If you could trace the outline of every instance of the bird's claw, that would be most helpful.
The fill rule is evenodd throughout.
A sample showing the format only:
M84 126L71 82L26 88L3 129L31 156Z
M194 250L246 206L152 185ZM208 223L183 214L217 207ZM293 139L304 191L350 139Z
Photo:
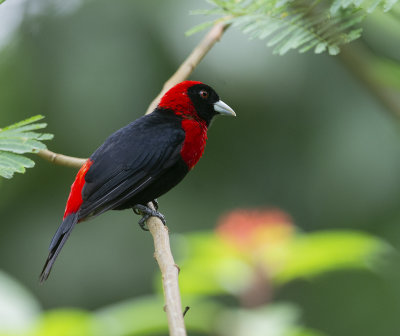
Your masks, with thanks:
M157 199L154 199L152 202L156 210L158 210L159 206L159 203Z
M164 215L159 212L148 207L140 204L136 205L132 208L135 214L141 215L142 217L139 221L139 226L145 231L149 231L149 230L146 226L146 222L149 218L153 216L159 218L162 222L165 226L166 225L166 221ZM156 200L157 206L158 209L158 203ZM153 203L154 205L154 200Z
M141 229L145 231L149 231L150 230L146 227L146 223L147 219L151 216L149 215L143 215L141 219L139 221L139 225Z

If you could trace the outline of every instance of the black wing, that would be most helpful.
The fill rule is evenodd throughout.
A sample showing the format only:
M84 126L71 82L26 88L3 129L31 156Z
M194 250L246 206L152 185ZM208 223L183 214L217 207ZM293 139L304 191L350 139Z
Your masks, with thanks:
M177 117L154 113L142 117L111 135L96 151L90 158L93 162L85 177L85 184L82 190L82 196L83 202L79 211L80 220L90 216L98 215L110 209L115 209L147 187L161 174L176 163L180 158L180 152L185 136L184 132Z

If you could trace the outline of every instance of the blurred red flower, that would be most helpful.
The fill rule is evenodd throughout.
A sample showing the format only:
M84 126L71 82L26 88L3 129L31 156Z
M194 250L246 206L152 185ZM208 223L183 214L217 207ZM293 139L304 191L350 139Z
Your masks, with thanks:
M219 221L216 229L218 236L227 242L233 245L244 252L257 251L275 243L281 243L288 240L293 235L295 228L290 215L279 209L275 208L269 209L237 209L223 216Z

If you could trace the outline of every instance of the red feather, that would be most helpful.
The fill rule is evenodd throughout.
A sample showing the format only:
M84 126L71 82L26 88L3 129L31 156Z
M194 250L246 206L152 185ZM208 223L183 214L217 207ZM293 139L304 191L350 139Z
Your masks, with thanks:
M69 215L78 211L83 201L82 198L82 189L85 183L85 176L90 167L94 162L88 159L78 172L74 182L73 182L69 196L67 202L64 214L64 219Z
M175 86L166 93L162 98L158 106L158 107L162 108L169 109L175 112L175 114L182 115L182 114L186 115L190 115L197 118L197 114L192 102L187 94L188 88L194 85L199 84L203 84L198 81L184 81Z
M40 277L41 283L47 279L56 259L76 224L87 219L92 216L98 215L108 210L134 208L141 204L145 204L153 199L162 195L182 180L189 170L195 166L203 154L207 138L207 128L216 113L214 104L219 100L218 94L210 87L198 81L185 81L173 87L162 97L157 109L149 115L140 118L119 130L109 137L92 155L84 164L79 171L72 185L65 209L63 221L57 230L51 242L48 256ZM83 190L85 190L85 200L81 199ZM151 214L163 219L160 213ZM208 91L209 95L204 95L203 89ZM144 217L139 223L143 225Z
M182 128L184 129L186 136L181 151L182 158L191 170L195 166L203 154L207 138L207 126L205 122L199 118L192 102L187 93L188 90L192 85L203 84L198 81L185 81L171 88L162 98L158 107L172 110L174 113L183 117L182 124Z
M182 158L188 166L190 170L194 167L201 157L204 151L206 143L207 137L207 127L205 121L199 121L191 119L183 119L182 122L182 128L184 129L186 136L180 153L181 153Z

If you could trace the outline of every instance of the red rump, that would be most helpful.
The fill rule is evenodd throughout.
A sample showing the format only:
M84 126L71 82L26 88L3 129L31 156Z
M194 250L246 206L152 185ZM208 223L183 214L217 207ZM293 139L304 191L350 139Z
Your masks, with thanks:
M66 206L64 216L63 218L67 217L69 214L74 213L78 211L83 201L82 198L82 189L85 183L85 179L84 178L86 174L93 162L89 158L78 172L74 182L73 182Z
M195 109L187 93L189 87L202 83L198 81L185 81L178 84L165 93L160 102L158 106L162 108L174 110L173 111L178 114L182 114L191 115L195 117L197 116Z

